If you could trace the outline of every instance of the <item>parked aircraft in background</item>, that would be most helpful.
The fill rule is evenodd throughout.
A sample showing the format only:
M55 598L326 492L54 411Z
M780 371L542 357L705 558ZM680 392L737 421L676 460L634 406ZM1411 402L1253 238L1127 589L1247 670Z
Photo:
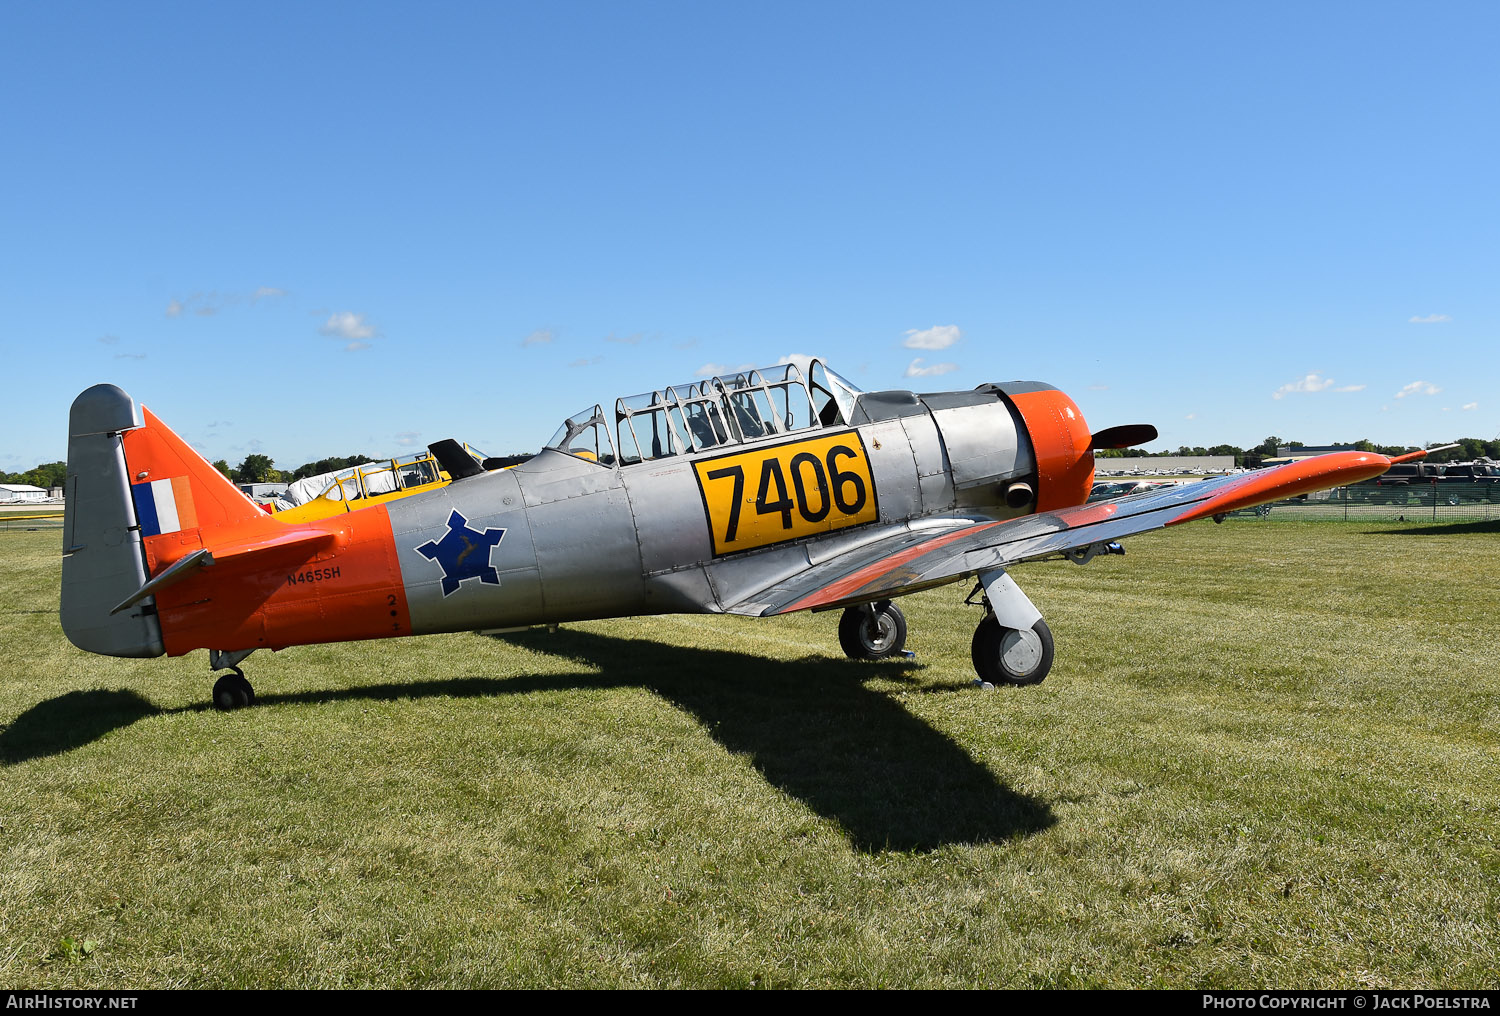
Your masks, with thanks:
M256 649L660 613L723 612L754 616L842 608L837 637L849 657L872 659L900 653L907 634L898 596L973 577L981 613L971 654L980 683L1033 684L1047 676L1055 650L1048 624L1006 570L1016 562L1059 557L1081 564L1118 549L1122 537L1378 475L1399 459L1363 452L1333 453L1272 468L1088 504L1096 448L1128 447L1154 439L1156 430L1143 424L1091 432L1073 399L1044 383L1007 382L954 393L862 392L816 359L805 373L789 364L667 387L571 415L539 455L508 470L482 469L396 501L289 525L265 514L151 413L114 385L95 385L76 398L71 410L61 607L63 631L82 650L125 658L208 650L220 709L251 704L255 694L238 665Z
M484 472L485 456L469 446L447 438L430 446L427 451L393 459L376 460L293 482L286 491L266 506L284 524L302 523L365 508L375 504L437 489L455 479Z

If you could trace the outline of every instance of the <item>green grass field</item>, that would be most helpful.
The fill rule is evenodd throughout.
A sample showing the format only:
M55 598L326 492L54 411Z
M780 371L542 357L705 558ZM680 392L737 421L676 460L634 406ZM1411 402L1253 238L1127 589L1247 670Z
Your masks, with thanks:
M969 641L977 616L958 585L905 599L915 662L857 665L838 655L833 613L768 620L680 617L590 623L499 640L469 635L292 649L246 662L263 704L229 715L209 709L206 654L141 662L97 658L72 649L58 629L58 533L0 533L0 984L12 987L329 986L1495 986L1500 979L1500 623L1496 619L1500 524L1200 523L1130 541L1128 557L1015 569L1057 635L1057 665L1043 686L984 693L970 687Z

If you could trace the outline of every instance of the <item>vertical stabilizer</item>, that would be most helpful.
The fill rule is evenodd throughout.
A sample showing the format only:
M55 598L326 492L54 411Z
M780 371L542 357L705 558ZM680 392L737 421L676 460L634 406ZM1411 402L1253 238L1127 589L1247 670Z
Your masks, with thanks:
M76 647L98 654L127 657L156 657L164 652L159 622L148 600L113 616L110 610L140 589L148 576L123 447L123 433L141 426L134 401L121 388L103 383L87 389L75 399L71 409L65 494L63 558L60 617L66 635Z
M181 556L182 550L165 553L157 551L154 537L182 534L160 544L184 544L195 539L195 531L266 518L268 514L146 408L142 407L143 426L124 435L123 445L131 492L149 559Z

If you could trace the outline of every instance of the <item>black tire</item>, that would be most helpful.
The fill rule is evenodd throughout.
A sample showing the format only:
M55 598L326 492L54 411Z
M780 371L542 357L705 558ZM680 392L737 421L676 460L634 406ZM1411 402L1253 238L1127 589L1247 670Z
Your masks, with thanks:
M905 644L907 629L903 612L888 600L872 604L873 617L859 607L846 608L840 620L838 631L841 647L848 658L871 660L888 658L900 654Z
M972 660L975 671L981 681L997 685L1004 684L1019 686L1039 684L1047 677L1053 662L1055 644L1046 620L1038 620L1028 633L1002 626L991 612L977 627L972 642Z
M250 706L256 702L253 688L240 670L236 669L223 675L216 681L213 691L213 705L221 711L230 711Z

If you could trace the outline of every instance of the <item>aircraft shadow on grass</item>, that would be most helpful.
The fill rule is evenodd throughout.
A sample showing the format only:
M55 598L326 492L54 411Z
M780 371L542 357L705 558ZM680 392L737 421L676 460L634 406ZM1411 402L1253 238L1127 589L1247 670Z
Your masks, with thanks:
M1057 821L1046 802L1012 790L954 740L914 716L889 695L865 687L871 678L910 680L910 664L865 664L820 657L781 662L732 651L688 648L567 630L552 634L528 632L505 637L505 641L532 650L588 663L600 672L493 679L476 677L382 684L322 692L260 696L262 706L350 700L396 700L427 697L484 697L545 691L644 687L692 715L723 748L747 757L768 782L839 825L854 848L865 852L935 849L953 843L995 843L1041 831ZM0 765L68 752L151 715L212 709L206 704L165 711L131 690L72 692L37 704L0 733Z
M1430 524L1420 524L1408 529L1367 531L1366 535L1384 536L1395 535L1438 536L1493 534L1500 534L1500 520L1486 520L1464 523L1443 522Z

